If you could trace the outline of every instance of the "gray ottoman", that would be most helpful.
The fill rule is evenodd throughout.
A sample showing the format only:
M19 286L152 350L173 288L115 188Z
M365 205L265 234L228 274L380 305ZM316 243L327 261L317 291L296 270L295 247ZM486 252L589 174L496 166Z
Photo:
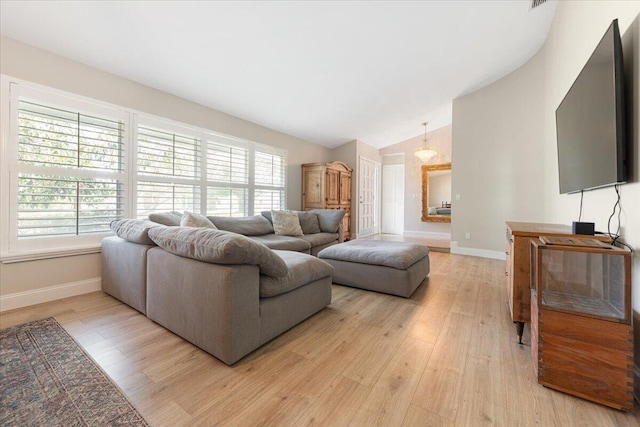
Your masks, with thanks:
M429 255L429 249L424 246L408 243L358 239L335 245L324 249L318 253L318 257L332 265L335 269L333 282L339 284L406 297L410 297L418 286L423 282L430 270Z

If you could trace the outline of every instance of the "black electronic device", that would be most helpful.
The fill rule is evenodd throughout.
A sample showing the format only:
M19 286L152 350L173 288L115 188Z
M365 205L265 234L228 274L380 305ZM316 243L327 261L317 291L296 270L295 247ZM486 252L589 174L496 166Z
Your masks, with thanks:
M626 139L622 45L617 20L614 20L595 49L582 70L556 110L556 120L559 180L559 188L561 194L594 189L627 182L629 174L627 161L628 151L628 143Z
M594 235L595 233L595 223L591 222L578 222L574 221L572 224L572 234L589 235Z

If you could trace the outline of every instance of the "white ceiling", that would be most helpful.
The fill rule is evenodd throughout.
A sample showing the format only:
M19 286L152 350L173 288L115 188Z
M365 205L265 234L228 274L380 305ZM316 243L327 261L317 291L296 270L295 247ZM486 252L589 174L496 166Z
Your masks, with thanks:
M17 40L250 121L330 148L358 139L378 149L423 134L423 121L429 121L429 131L451 123L451 100L490 83L517 69L537 52L546 39L556 7L555 0L530 11L530 1L342 1L219 2L195 1L0 1L1 34Z

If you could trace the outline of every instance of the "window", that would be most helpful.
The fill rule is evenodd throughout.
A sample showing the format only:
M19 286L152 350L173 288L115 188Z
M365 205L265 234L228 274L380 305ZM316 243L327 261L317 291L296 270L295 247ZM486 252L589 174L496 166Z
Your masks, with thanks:
M173 130L174 126L168 123L158 122L143 118L139 118L137 127L136 196L136 216L142 219L147 218L149 213L161 211L191 211L200 212L201 192L201 144L197 133L190 129L183 129Z
M274 209L284 209L285 205L285 160L283 156L260 151L256 151L255 156L255 175L254 180L256 189L254 196L254 208L256 212Z
M231 216L244 216L258 214L264 210L283 209L285 205L285 157L283 151L230 138L225 138L218 135L208 135L207 152L207 202L206 211L208 215Z
M217 216L247 216L249 212L249 149L245 146L234 145L229 141L225 142L216 142L209 140L207 147L207 199L206 214Z
M8 145L6 151L9 162L3 161L3 169L8 166L11 173L2 177L10 184L2 190L12 200L4 214L8 224L2 226L2 234L7 237L1 251L27 251L46 246L62 247L68 244L86 243L87 239L100 238L110 231L109 223L124 216L124 179L126 123L120 111L102 108L76 100L11 85L11 118L10 133L13 144Z
M122 108L21 82L2 76L1 119L2 132L10 137L2 140L0 163L0 253L3 263L72 253L88 253L97 249L102 238L110 233L110 222L122 218L147 218L149 213L160 211L190 211L219 216L245 216L257 214L263 210L285 208L285 189L286 151L194 127L149 116Z

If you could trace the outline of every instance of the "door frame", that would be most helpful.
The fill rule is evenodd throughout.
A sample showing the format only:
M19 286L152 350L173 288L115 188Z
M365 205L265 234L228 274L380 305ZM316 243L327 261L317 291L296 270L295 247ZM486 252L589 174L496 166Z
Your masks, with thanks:
M402 235L404 231L404 214L405 204L404 200L405 176L405 163L396 163L392 164L382 164L382 181L380 202L381 210L380 232L385 233L383 229L383 220L385 215L384 202L384 184L388 175L389 174L384 172L392 169L396 170L401 174L403 186L402 192L399 196L402 201L402 215L401 219L402 227L398 228L398 219L394 220L393 230L390 234L397 234ZM394 218L396 213L395 205L394 207ZM385 232L389 233L389 230Z
M357 229L356 238L380 233L381 204L380 202L381 180L381 162L376 161L363 156L359 156L358 164L357 189L358 196L356 205L357 213ZM373 197L374 211L373 226L371 232L366 234L361 234L362 228L360 202L363 198L362 189L360 184L362 176L362 161L371 163L374 168Z

